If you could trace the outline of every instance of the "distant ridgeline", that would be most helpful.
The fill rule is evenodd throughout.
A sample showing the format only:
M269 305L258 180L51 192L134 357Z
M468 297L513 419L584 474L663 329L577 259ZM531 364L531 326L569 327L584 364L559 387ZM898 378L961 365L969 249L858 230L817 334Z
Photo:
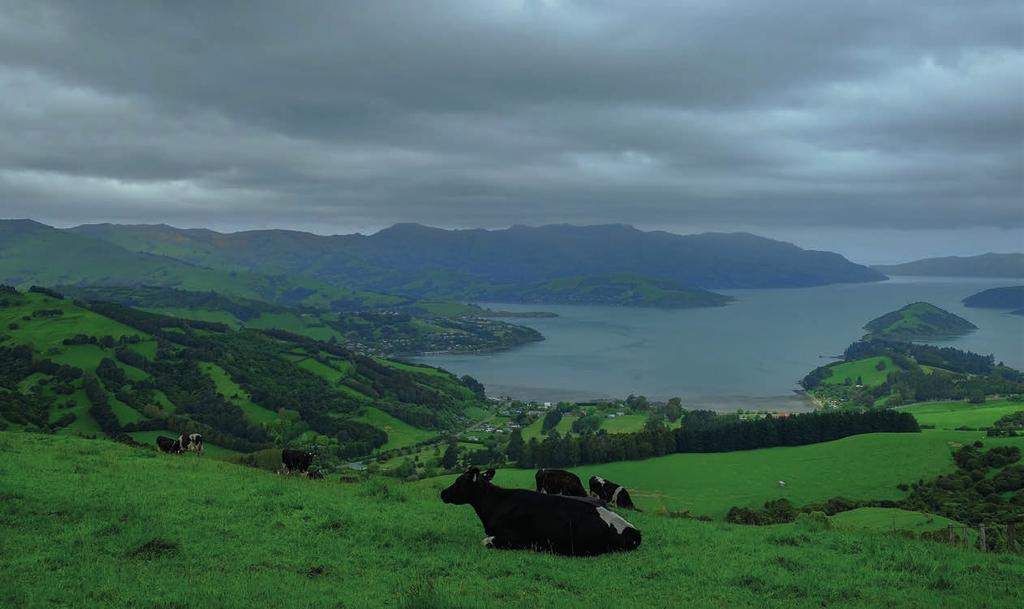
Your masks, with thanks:
M762 418L744 419L735 414L721 414L711 411L695 410L684 413L681 427L672 430L662 426L650 426L641 432L613 434L601 433L586 433L561 436L556 430L539 442L535 437L523 445L512 439L507 457L521 468L548 467L565 467L618 461L643 459L675 453L700 453L725 452L781 446L796 446L830 441L858 434L885 432L920 432L917 421L911 414L892 410L821 412L804 413L785 417L766 416Z
M446 230L411 224L399 224L374 234L322 236L293 231L251 231L227 234L206 230L185 230L167 226L130 226L103 224L82 226L62 232L93 241L100 241L126 250L185 261L201 267L308 277L323 284L422 298L473 300L504 291L534 290L533 299L551 288L553 298L564 298L561 286L544 286L547 282L574 277L612 284L602 279L611 275L642 277L644 282L665 282L669 290L790 287L884 280L883 274L849 261L836 253L805 250L793 245L744 233L680 235L657 231L647 232L625 225L580 226L554 225L537 227L517 226L503 230ZM602 291L593 295L603 299L609 296ZM581 300L587 289L572 298Z
M905 306L900 309L881 316L869 322L863 327L869 331L868 338L877 338L902 341L924 340L960 336L978 328L974 324L958 316L926 302L917 302Z
M989 395L1024 395L1024 373L994 361L993 355L985 356L952 348L876 339L855 342L847 348L841 361L817 368L800 381L802 386L828 405L870 408L881 406L894 406L917 401L969 399L981 403Z
M25 294L8 287L0 288L0 426L126 438L126 434L157 431L168 433L199 432L212 444L244 452L272 446L316 443L324 456L346 457L364 455L388 441L385 430L358 420L368 406L422 429L443 430L463 422L465 408L480 401L476 388L439 369L409 365L361 355L338 345L278 330L233 330L224 323L170 317L106 302L73 302L48 289L35 289Z
M1024 254L1018 253L998 254L994 252L981 255L969 257L945 257L924 259L897 265L877 265L871 268L889 275L991 277L1024 278Z

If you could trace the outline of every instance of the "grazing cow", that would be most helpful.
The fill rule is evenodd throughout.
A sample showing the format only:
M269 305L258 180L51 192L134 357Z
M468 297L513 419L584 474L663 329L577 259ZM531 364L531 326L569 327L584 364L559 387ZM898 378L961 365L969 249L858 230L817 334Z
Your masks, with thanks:
M317 470L308 471L304 474L308 479L321 480L325 479L324 475L321 471Z
M457 478L453 484L441 492L441 499L448 504L470 504L480 519L487 537L482 542L485 547L503 549L532 549L570 556L590 556L609 552L635 550L641 543L641 532L625 520L593 499L548 494L522 489L507 489L490 484L494 474L494 469L482 473L474 466Z
M628 492L623 486L597 476L592 476L589 480L589 486L591 493L595 496L600 498L613 506L637 511L641 511L634 505Z
M175 454L180 454L182 451L180 440L164 436L157 436L156 441L156 445L161 452Z
M201 453L203 449L203 439L201 434L195 433L183 434L179 436L178 441L182 451L185 451Z
M302 473L307 471L312 462L314 455L312 452L290 449L282 449L282 464L287 473Z
M551 494L555 494L579 497L587 497L588 495L584 488L580 479L574 474L565 470L551 469L540 469L535 473L536 488L537 492Z

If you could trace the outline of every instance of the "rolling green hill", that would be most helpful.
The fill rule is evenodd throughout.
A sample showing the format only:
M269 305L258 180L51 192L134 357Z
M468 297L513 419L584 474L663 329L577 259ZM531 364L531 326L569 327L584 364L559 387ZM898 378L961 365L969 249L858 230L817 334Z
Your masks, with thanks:
M985 437L981 432L928 431L914 434L867 434L812 445L720 453L676 454L640 461L627 461L569 468L585 481L592 475L598 475L627 486L636 504L643 510L688 510L695 514L721 519L732 506L758 508L767 500L784 497L797 506L841 496L856 499L898 499L906 495L895 487L901 483L930 478L953 469L950 448ZM528 487L533 484L534 470L511 469L500 472L507 485ZM1024 438L986 439L986 445L1008 443L1024 447ZM784 489L778 486L779 479L788 483Z
M579 609L604 605L617 598L622 606L689 608L851 608L888 606L915 609L975 607L1015 608L1024 603L1024 594L1016 583L1024 569L1024 556L980 552L885 534L844 529L815 530L793 525L746 527L668 518L646 513L625 515L644 532L643 544L636 552L585 559L564 558L538 553L481 549L482 528L470 507L445 505L437 497L444 480L400 485L374 480L353 486L283 477L191 455L176 457L115 444L44 435L0 433L5 472L0 481L4 509L0 524L0 606L30 609L57 607L111 607L331 608L468 609L484 608ZM495 483L508 486L506 471L499 471Z
M869 331L869 337L893 340L908 341L944 338L962 335L977 329L975 325L964 319L929 303L919 302L907 305L896 311L891 312L874 319L867 323L864 328Z
M1024 402L1004 399L987 400L984 404L973 404L962 401L931 402L911 405L902 409L913 414L921 425L932 425L939 429L951 430L963 427L975 429L983 429L989 427L999 419L1004 416L1015 412L1024 411Z
M479 404L479 398L461 381L443 370L363 356L337 345L279 331L233 330L222 324L167 317L109 303L85 303L38 292L19 293L7 288L0 296L0 427L43 429L64 433L98 433L114 436L164 430L202 432L213 445L244 452L274 445L320 443L325 458L365 455L381 445L400 446L464 423L466 409ZM384 425L372 415L379 410L390 418ZM407 423L402 429L390 422L391 417ZM396 429L395 438L387 436L386 426Z
M998 254L994 252L981 255L969 257L951 257L931 258L895 265L876 265L871 268L889 275L953 276L1024 278L1024 254L1018 253Z

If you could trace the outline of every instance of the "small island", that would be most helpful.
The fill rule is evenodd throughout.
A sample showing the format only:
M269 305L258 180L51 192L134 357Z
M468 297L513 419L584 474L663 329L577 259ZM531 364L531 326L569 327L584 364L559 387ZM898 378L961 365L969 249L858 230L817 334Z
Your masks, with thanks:
M971 295L963 300L965 306L974 308L1007 309L1011 314L1024 315L1024 286L1011 286L988 289Z
M874 319L863 327L870 332L864 338L899 341L930 340L961 336L978 328L967 320L929 303L918 302L907 305L896 311L891 312Z

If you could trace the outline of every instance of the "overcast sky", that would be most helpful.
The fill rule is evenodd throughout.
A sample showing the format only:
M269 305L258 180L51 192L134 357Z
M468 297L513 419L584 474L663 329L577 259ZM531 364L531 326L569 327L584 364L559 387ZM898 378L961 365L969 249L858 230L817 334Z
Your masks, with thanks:
M1024 250L1024 15L1019 1L775 2L672 1L296 2L0 1L0 217L29 217L60 226L99 221L165 223L232 230L275 226L334 233L374 230L401 220L448 227L501 227L515 224L620 222L675 231L747 230L845 254L864 262L896 261L929 254Z

